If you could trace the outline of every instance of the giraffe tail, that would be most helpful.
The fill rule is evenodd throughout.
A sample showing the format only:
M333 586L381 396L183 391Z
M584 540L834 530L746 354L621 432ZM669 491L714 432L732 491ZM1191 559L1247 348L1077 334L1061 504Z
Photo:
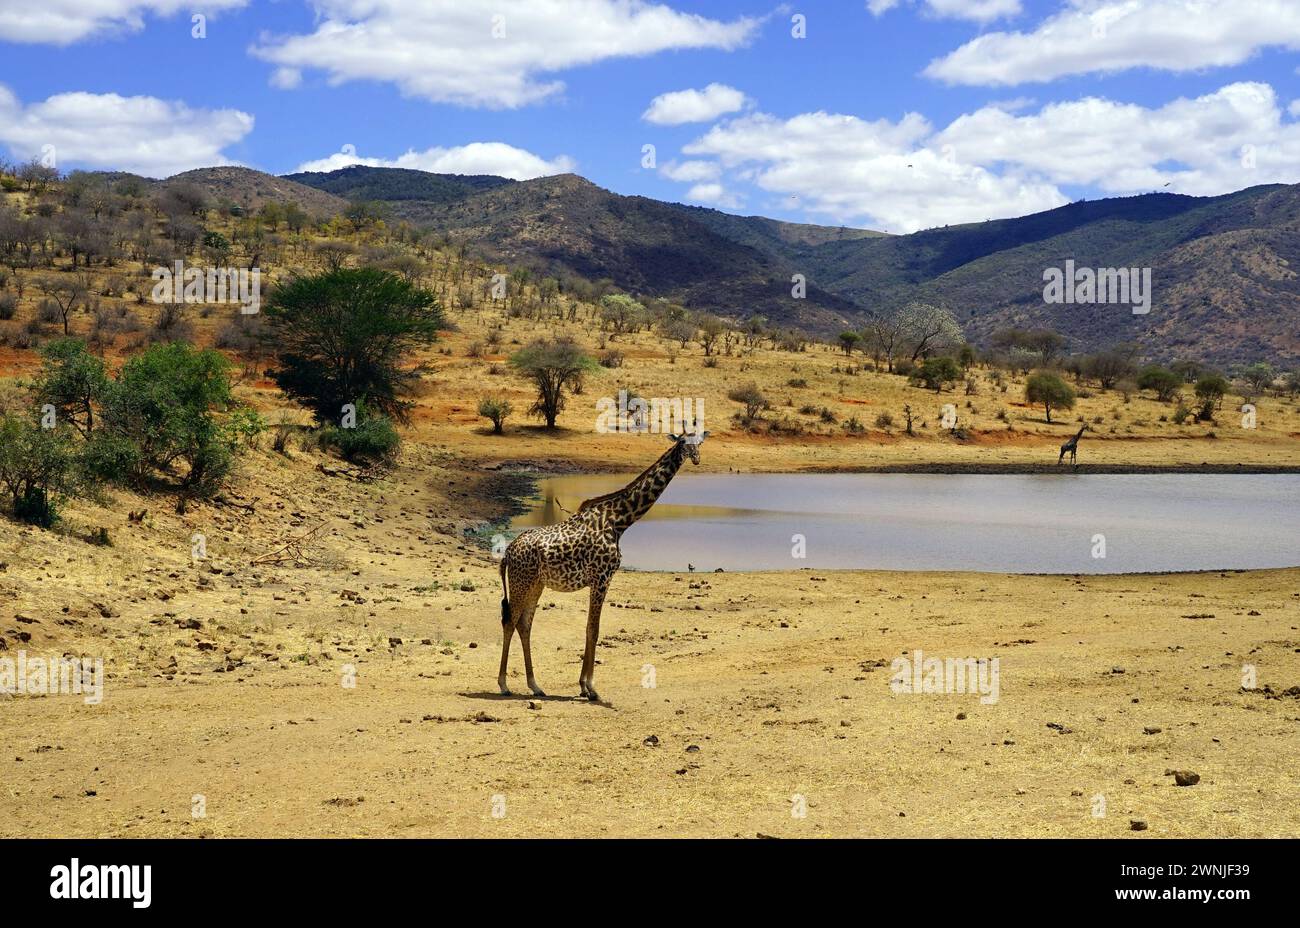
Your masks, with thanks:
M500 571L503 588L503 597L501 601L502 617L502 626L509 625L511 620L508 596L507 571L507 562L504 556L501 561Z

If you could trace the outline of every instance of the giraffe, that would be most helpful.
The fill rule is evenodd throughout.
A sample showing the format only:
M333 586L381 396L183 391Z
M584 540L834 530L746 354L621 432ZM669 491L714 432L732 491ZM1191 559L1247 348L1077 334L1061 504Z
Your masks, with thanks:
M503 585L502 613L503 645L498 681L502 695L510 695L506 675L512 635L518 631L523 651L527 684L534 695L546 696L535 679L530 646L531 625L540 596L545 588L567 593L590 587L586 642L579 682L580 694L594 702L600 698L592 685L601 611L608 586L622 559L618 543L623 533L649 510L687 458L699 465L699 445L710 432L689 435L668 435L673 445L633 481L620 490L584 501L573 516L555 525L527 530L515 538L505 551L500 568Z
M1088 428L1085 422L1074 436L1060 446L1060 454L1058 458L1058 465L1062 462L1065 455L1068 451L1071 457L1071 464L1077 466L1076 461L1078 441L1082 435Z

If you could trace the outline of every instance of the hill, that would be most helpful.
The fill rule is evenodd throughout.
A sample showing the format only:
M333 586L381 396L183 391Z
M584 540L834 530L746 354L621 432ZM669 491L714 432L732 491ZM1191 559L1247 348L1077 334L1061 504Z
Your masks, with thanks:
M285 175L285 179L317 189L348 200L420 201L437 204L457 201L487 190L516 183L511 179L490 175L444 175L409 169L381 168L356 165L330 172L303 172Z
M918 299L950 307L973 342L986 345L994 331L1011 326L1054 328L1067 336L1073 351L1095 351L1124 342L1138 342L1153 359L1194 358L1218 364L1265 358L1288 363L1300 358L1300 284L1293 269L1300 254L1300 187L1260 186L1215 198L1160 194L1079 202L1030 216L892 235L852 228L790 223L612 193L572 174L524 181L359 167L323 174L292 175L293 180L341 195L390 200L396 215L418 225L435 227L502 260L529 264L547 273L567 272L737 318L760 314L772 321L827 335ZM1045 304L1043 272L1069 259L1082 268L1151 268L1154 306L1147 315L1134 315L1127 306ZM792 274L807 276L808 298L791 299Z
M181 184L192 184L207 192L215 202L236 205L248 211L255 211L268 202L284 203L295 202L311 215L327 217L338 213L347 208L347 199L291 180L244 167L223 166L191 170L178 174L157 183L160 188Z

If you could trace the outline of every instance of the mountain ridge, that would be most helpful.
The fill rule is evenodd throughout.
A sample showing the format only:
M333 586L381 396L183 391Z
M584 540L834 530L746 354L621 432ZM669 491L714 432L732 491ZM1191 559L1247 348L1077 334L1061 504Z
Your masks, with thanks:
M1221 364L1260 359L1294 362L1300 353L1300 185L1262 185L1208 198L1161 192L1077 202L1027 216L934 228L899 236L855 228L796 223L614 193L572 173L519 181L487 175L443 175L405 169L352 166L334 172L298 173L275 179L293 187L280 190L261 182L261 196L291 195L302 187L330 197L333 204L359 198L386 200L395 218L439 230L495 259L529 266L541 273L605 280L638 296L663 298L739 320L761 314L771 323L830 336L919 299L952 309L969 340L986 346L995 331L1010 327L1048 327L1061 331L1076 351L1094 351L1137 341L1152 359L1188 358ZM1043 300L1043 271L1069 259L1081 267L1152 267L1155 298L1151 313L1135 317L1125 306L1051 305ZM792 297L795 274L806 279L806 298ZM205 169L180 176L201 182L202 174Z

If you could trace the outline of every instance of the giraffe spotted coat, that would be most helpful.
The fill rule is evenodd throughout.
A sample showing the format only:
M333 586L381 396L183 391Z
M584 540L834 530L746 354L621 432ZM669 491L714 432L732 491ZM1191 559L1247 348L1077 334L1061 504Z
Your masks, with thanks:
M621 562L619 543L622 534L651 508L688 456L695 465L699 463L699 445L709 432L688 436L669 436L674 444L649 468L621 490L585 501L574 515L559 524L522 532L507 548L500 567L505 594L502 600L503 647L498 682L501 693L509 695L506 677L511 639L518 632L524 656L527 685L535 695L545 695L535 679L530 648L531 625L543 589L567 592L590 588L586 641L579 686L581 695L594 701L599 698L592 684L601 610L610 583Z

